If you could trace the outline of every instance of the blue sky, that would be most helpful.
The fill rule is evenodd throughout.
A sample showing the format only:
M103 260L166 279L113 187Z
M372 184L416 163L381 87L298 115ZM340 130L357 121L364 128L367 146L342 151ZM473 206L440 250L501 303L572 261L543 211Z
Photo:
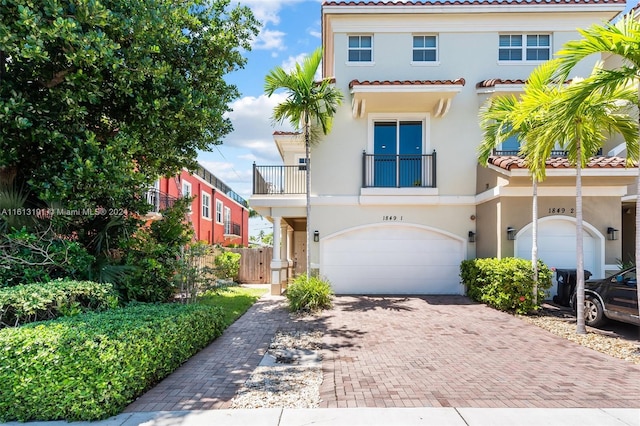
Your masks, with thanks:
M199 162L247 200L251 195L252 165L254 161L260 165L274 165L282 162L272 138L273 130L293 130L287 124L274 126L271 120L273 107L284 99L282 95L277 94L268 99L263 93L264 78L271 69L278 65L289 69L297 62L321 45L320 9L321 0L240 0L241 4L249 6L258 20L263 23L260 34L252 44L252 50L244 53L248 61L244 69L229 74L225 79L238 87L241 97L231 105L233 112L229 114L235 130L225 138L222 145L215 147L212 152L201 152L198 158ZM257 234L262 228L267 233L272 232L268 222L251 219L250 223L251 235Z
M229 114L235 130L225 138L222 145L213 148L213 152L201 152L197 160L247 200L251 196L252 166L254 161L259 165L270 165L281 164L281 160L273 141L272 134L274 130L292 130L287 124L274 126L271 120L273 107L285 98L281 95L277 94L268 99L263 93L264 77L275 66L279 65L289 69L321 44L321 0L233 0L234 4L238 2L251 8L255 16L263 25L260 34L252 44L252 50L244 53L248 61L244 69L229 74L225 79L239 88L241 97L231 105L233 112ZM266 233L272 232L268 221L251 219L250 224L250 232L253 236L263 229ZM628 0L628 9L637 4L639 0Z

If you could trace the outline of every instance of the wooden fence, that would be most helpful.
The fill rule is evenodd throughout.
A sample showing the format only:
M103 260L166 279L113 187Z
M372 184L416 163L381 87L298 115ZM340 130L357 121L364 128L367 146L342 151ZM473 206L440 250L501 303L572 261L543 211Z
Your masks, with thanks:
M239 275L237 280L241 283L262 284L268 284L270 281L270 264L272 257L273 247L263 247L261 248L239 248L225 249L232 252L241 254Z

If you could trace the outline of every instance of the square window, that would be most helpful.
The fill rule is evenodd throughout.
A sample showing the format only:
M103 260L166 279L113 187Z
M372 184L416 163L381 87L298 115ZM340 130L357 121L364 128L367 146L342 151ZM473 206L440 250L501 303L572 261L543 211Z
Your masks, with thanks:
M413 36L413 47L412 60L415 62L433 62L437 61L437 37L434 35L421 35L419 36Z
M372 36L363 36L348 36L348 62L372 62Z

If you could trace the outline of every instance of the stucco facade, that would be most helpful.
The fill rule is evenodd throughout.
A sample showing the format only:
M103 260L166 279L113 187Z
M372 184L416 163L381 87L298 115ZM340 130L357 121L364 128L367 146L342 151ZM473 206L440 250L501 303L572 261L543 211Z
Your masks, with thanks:
M553 55L565 42L580 37L576 30L612 18L624 9L624 2L594 3L575 0L570 2L522 3L479 2L472 5L453 2L414 4L383 4L379 2L325 2L322 9L323 77L332 77L346 98L334 118L333 130L311 151L311 220L306 224L304 194L270 194L253 191L252 206L279 225L273 226L283 237L274 281L290 278L292 272L283 266L298 258L305 248L297 240L303 223L318 238L309 244L312 268L331 281L337 293L462 293L458 275L459 261L476 257L526 255L525 247L531 222L531 179L520 168L478 167L477 150L482 138L478 117L480 107L491 97L521 92L527 76L543 60L531 60L528 44L538 43L535 55ZM607 240L607 228L622 229L621 202L635 171L609 167L593 172L586 171L584 181L584 218L592 249L590 264L598 276L613 268L622 251L621 240ZM575 222L575 168L563 168L541 184L539 209L550 234L566 233ZM293 155L304 151L301 135L275 133L285 165L296 165ZM591 58L574 69L575 75L588 75L598 58ZM507 239L506 228L513 227L516 240ZM556 253L552 252L546 262L554 267ZM295 237L285 238L289 229L297 227ZM556 254L566 268L567 254ZM614 140L605 149L606 154L617 144Z

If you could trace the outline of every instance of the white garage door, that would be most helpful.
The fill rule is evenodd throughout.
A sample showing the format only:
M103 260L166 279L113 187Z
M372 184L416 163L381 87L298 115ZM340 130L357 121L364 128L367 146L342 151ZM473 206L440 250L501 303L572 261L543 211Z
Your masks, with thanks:
M559 269L576 269L576 226L574 221L558 219L539 221L538 228L538 256L547 266ZM583 233L584 261L584 268L592 273L594 278L601 276L600 257L597 249L599 240L589 233L587 228ZM516 256L531 260L532 234L530 227L517 236L516 249ZM556 293L556 288L552 287L550 297Z
M459 271L460 262L464 259L463 251L464 247L463 241L435 231L419 227L389 225L360 228L325 239L321 245L321 274L330 280L335 292L339 294L463 294L463 288L460 284Z

